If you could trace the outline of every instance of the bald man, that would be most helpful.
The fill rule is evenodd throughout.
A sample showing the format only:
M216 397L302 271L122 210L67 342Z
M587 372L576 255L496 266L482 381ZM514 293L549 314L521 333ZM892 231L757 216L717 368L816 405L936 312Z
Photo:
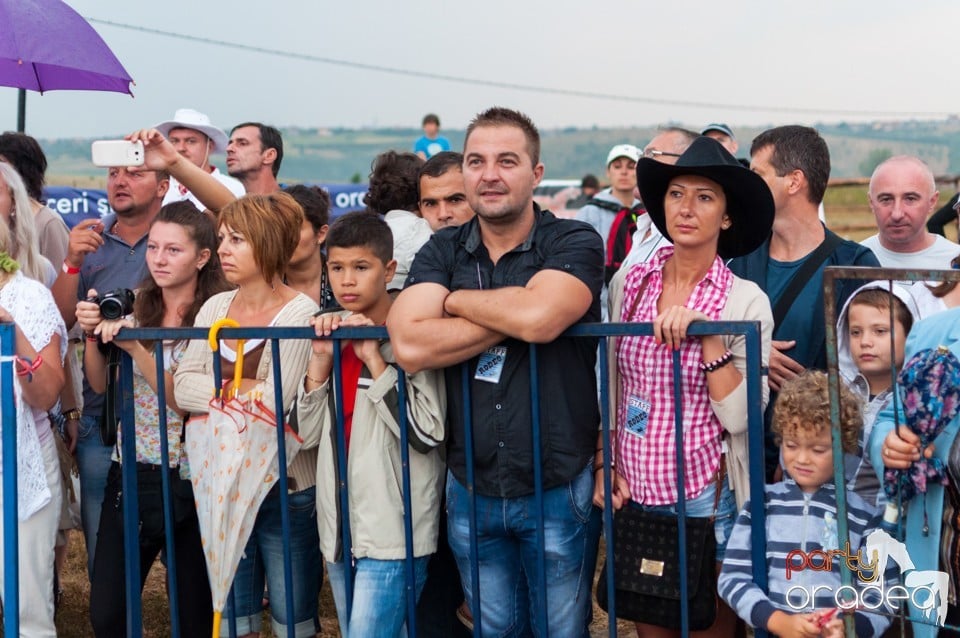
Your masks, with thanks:
M870 207L874 214L879 232L863 241L862 245L871 248L883 267L929 269L949 269L951 260L960 253L960 246L944 237L929 232L926 227L927 220L937 206L939 196L932 171L922 160L914 156L900 155L886 160L875 169L871 178L868 193Z

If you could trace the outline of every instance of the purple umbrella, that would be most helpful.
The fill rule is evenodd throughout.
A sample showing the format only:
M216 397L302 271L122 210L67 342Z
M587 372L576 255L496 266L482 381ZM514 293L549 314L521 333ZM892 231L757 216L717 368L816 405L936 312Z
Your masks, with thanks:
M131 94L130 87L132 79L109 48L89 23L73 9L60 0L0 0L0 85L21 88L19 128L23 130L25 101L23 90L27 89L41 92L52 90L92 90L117 92Z

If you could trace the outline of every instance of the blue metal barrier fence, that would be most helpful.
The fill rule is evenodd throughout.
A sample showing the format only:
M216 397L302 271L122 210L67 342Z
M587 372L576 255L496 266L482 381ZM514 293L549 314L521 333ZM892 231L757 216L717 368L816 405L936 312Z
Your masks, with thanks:
M693 336L722 334L743 336L746 345L751 494L763 494L763 437L761 395L760 325L753 322L698 322L691 325L687 333ZM15 421L12 409L12 342L10 326L0 326L0 383L3 389L3 423L4 523L7 529L16 529L15 483ZM539 458L541 430L536 345L530 344L536 514L540 531L537 570L540 612L534 620L538 635L547 637L546 575L543 530L543 492ZM416 636L416 599L410 495L409 451L407 446L405 375L400 371L398 382L402 472L405 511L407 627L411 636ZM605 449L611 450L611 416L606 405L610 390L606 364L606 339L623 335L652 336L652 323L625 324L583 324L569 329L564 336L599 338L601 425ZM272 349L277 415L283 414L281 385L282 363L279 358L279 339L313 339L313 329L304 327L221 328L219 339L267 339ZM121 368L121 428L123 458L135 459L132 360L124 353ZM117 338L155 341L158 378L162 379L162 340L208 339L207 328L140 328L123 330ZM123 508L126 557L138 555L137 540L136 463L124 463L122 485L127 505ZM474 599L474 636L481 636L479 572L477 564L477 519L472 460L467 463L467 489L471 496L468 504L471 538L471 582L477 595ZM126 560L127 635L134 638L142 637L139 561ZM752 518L754 580L761 588L767 587L763 499L753 499ZM603 471L606 500L603 517L608 559L607 580L610 616L614 618L616 605L613 582L614 545L613 540L609 453ZM342 511L348 511L348 488L342 411L336 410L340 499ZM172 509L169 479L165 471L162 475L163 508L166 513L167 563L170 577L176 572L176 558L172 545L170 523ZM365 327L361 328L341 328L331 337L338 345L341 340L389 338L384 328ZM682 462L682 406L675 400L679 470L679 516L685 516ZM473 424L471 420L468 374L464 374L464 412L467 459L472 459ZM680 551L680 581L683 636L688 636L686 552ZM340 371L340 347L334 347L334 391L337 404L342 404L343 391ZM279 472L283 535L288 535L286 472ZM180 636L176 613L177 581L168 577L173 636ZM15 569L7 569L4 585L8 603L14 603L18 592ZM292 591L289 547L284 548L284 568L287 593ZM16 614L5 615L5 635L17 636ZM167 458L165 411L160 409L162 458ZM351 548L349 518L344 516L342 534L343 548ZM16 536L7 534L4 543L5 557L16 552ZM674 396L679 397L679 355L674 355ZM285 467L283 428L277 428L281 467ZM347 569L346 588L348 610L353 596L352 575ZM284 602L288 619L294 616L290 595ZM685 526L680 524L679 547L684 545ZM609 636L616 636L616 621L610 620ZM163 384L158 384L160 402L164 402ZM230 636L236 636L236 627L230 622ZM286 635L294 637L292 623ZM583 400L596 400L596 396L585 396Z

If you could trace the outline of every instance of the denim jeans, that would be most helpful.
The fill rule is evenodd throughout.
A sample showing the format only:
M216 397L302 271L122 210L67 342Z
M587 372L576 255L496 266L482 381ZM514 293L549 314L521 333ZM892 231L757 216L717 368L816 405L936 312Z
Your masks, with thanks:
M406 636L405 625L407 607L406 600L406 560L380 560L368 558L363 558L355 560L355 576L352 605L348 622L347 619L344 562L327 562L327 569L339 621L341 636L352 636L364 638L396 638ZM414 558L414 569L416 581L416 594L418 598L425 582L429 556Z
M696 497L686 502L686 513L688 517L703 518L715 516L714 527L716 542L716 561L721 562L724 557L726 545L733 528L737 516L736 501L733 493L729 488L729 483L725 479L721 481L722 488L719 501L716 500L716 483L711 483ZM670 505L652 506L636 505L631 502L628 506L636 507L648 511L669 514L677 514L677 504ZM716 502L716 510L713 508Z
M535 623L540 611L537 565L538 519L535 496L504 498L476 495L478 546L479 604L483 635L501 637L542 635ZM580 638L584 635L592 604L591 594L599 528L596 524L596 512L592 506L593 478L592 468L589 464L569 483L543 491L545 560L547 590L545 594L548 630L551 638ZM449 473L447 483L448 537L460 570L465 596L472 609L477 609L473 590L470 554L469 492Z
M99 417L86 415L81 417L76 453L79 471L81 515L81 520L87 552L87 560L88 578L92 579L93 568L101 510L109 472L113 447L103 445L100 437Z
M176 592L178 597L180 637L185 638L209 638L212 629L211 592L190 481L179 478L178 469L170 469L169 473L173 503L173 539L177 567ZM124 530L121 466L113 462L109 474L98 534L101 547L112 549L96 556L90 596L90 620L97 638L126 637L126 598ZM161 471L138 471L139 538L139 559L141 588L165 543L164 523L166 516L162 504ZM172 587L167 594L174 594Z
M280 493L276 488L270 492L261 506L234 580L233 594L236 604L237 635L261 631L262 601L265 580L269 590L273 632L278 636L287 636L286 593L282 548L286 542L291 549L293 598L295 634L297 638L316 635L315 619L318 613L319 582L322 568L316 514L316 497L315 486L288 495L288 509L290 516L290 535L284 538L281 523ZM228 636L231 604L228 596L227 612L221 625L220 636Z

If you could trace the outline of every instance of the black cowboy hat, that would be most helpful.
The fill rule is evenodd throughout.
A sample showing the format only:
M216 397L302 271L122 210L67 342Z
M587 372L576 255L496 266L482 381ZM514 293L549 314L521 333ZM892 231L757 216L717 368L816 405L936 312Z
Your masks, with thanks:
M719 233L718 253L721 258L728 259L748 254L760 246L770 235L774 217L774 201L768 186L761 177L743 166L716 140L702 136L697 138L672 166L644 156L637 164L637 174L640 197L657 229L670 241L665 222L664 200L669 183L675 177L685 175L697 175L713 180L722 187L726 198L726 212L732 225Z

